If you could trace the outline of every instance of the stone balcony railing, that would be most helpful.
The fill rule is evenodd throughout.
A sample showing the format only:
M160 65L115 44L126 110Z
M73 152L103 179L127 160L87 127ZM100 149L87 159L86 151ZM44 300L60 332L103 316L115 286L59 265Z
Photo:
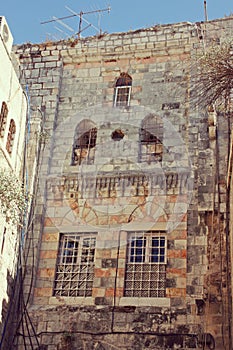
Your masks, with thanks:
M126 172L94 174L93 173L79 174L68 174L61 177L52 177L47 179L47 190L54 192L56 190L67 193L70 197L89 198L101 198L147 196L173 194L185 194L191 190L192 179L191 176L191 171L187 169L179 172L150 172L138 173Z

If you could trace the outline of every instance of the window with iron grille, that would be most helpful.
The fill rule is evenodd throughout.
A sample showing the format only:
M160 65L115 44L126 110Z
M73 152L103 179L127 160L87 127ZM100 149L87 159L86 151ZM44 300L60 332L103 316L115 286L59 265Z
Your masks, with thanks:
M6 124L8 112L8 108L6 103L4 102L2 102L1 110L0 115L0 137L3 137L4 135Z
M11 119L10 122L8 134L7 138L6 147L7 152L10 154L12 153L13 146L16 132L16 127L15 123L13 119Z
M136 232L132 233L129 233L127 248L127 257L125 279L125 283L124 296L129 297L165 297L166 267L166 240L164 232Z
M80 296L84 297L91 296L94 276L94 261L96 241L96 234L82 234L66 233L61 235L60 239L54 286L54 295L75 297Z
M78 125L76 129L74 142L73 146L72 161L72 165L79 165L84 161L88 164L93 164L94 160L97 135L97 128L96 128L94 123L90 121L86 120L82 120Z
M131 91L132 85L132 78L126 73L121 73L119 78L117 79L115 87L114 103L114 107L125 107L129 106L130 102Z
M142 125L140 131L140 158L141 162L145 162L149 163L158 161L161 162L163 154L163 123L160 118L153 115L151 115L143 120Z

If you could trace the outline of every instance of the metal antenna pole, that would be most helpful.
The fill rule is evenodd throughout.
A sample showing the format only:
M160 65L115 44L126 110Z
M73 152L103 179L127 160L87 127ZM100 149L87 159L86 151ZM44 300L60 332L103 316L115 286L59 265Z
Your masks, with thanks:
M77 35L80 37L80 33L86 29L90 27L94 28L98 33L101 33L101 28L98 28L89 22L85 19L84 19L83 15L90 14L98 13L99 15L103 12L108 12L109 14L111 9L110 6L107 8L96 10L86 12L80 11L80 13L77 13L71 9L67 6L65 6L72 14L70 15L58 18L53 16L53 19L51 20L41 22L41 24L45 24L53 22L57 22L59 23L68 29L68 30L73 31L73 29L67 25L62 22L62 20L71 18L75 17L79 17L79 26ZM89 25L84 28L85 29L82 29L82 25L83 21Z
M80 18L79 23L78 37L80 37L80 34L82 30L82 17L83 13L81 10L79 17Z
M76 16L80 17L82 13L82 21L83 21L92 27L98 32L100 32L100 29L95 26L86 20L83 16L83 15L88 14L100 13L99 14L102 12L108 11L109 14L110 10L110 7L106 8L108 9L97 10L86 12L80 12L80 14L77 13L67 6L64 7L74 15L72 16Z
M204 0L204 7L205 19L206 23L208 21L207 8L207 2L208 1Z

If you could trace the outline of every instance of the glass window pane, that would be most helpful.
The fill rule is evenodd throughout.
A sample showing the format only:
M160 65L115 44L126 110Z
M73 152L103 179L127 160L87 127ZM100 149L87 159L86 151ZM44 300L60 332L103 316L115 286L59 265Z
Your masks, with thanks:
M54 285L54 295L73 296L92 296L92 288L94 276L94 258L96 237L94 236L84 237L84 235L78 235L73 233L71 234L62 234L60 239L59 250L59 257L56 269L56 273Z

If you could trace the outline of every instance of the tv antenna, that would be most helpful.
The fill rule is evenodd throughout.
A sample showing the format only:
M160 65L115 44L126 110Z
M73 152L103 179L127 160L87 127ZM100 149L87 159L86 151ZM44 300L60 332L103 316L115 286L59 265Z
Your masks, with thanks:
M85 12L81 11L78 13L73 10L67 6L64 7L72 14L62 17L58 18L54 16L51 20L49 20L41 22L41 24L45 24L54 22L58 23L71 32L76 35L80 38L82 32L91 27L92 28L99 34L101 35L102 31L100 27L98 28L83 17L85 15L95 14L99 14L99 17L102 13L106 12L110 13L111 8L110 7L106 8L89 11ZM62 21L68 19L73 18L78 16L79 20L78 30L75 34L75 30L71 27ZM68 34L57 27L54 27L58 30L63 33ZM83 28L83 22L87 25Z
M207 2L208 1L204 0L204 13L206 23L208 20L207 7Z

